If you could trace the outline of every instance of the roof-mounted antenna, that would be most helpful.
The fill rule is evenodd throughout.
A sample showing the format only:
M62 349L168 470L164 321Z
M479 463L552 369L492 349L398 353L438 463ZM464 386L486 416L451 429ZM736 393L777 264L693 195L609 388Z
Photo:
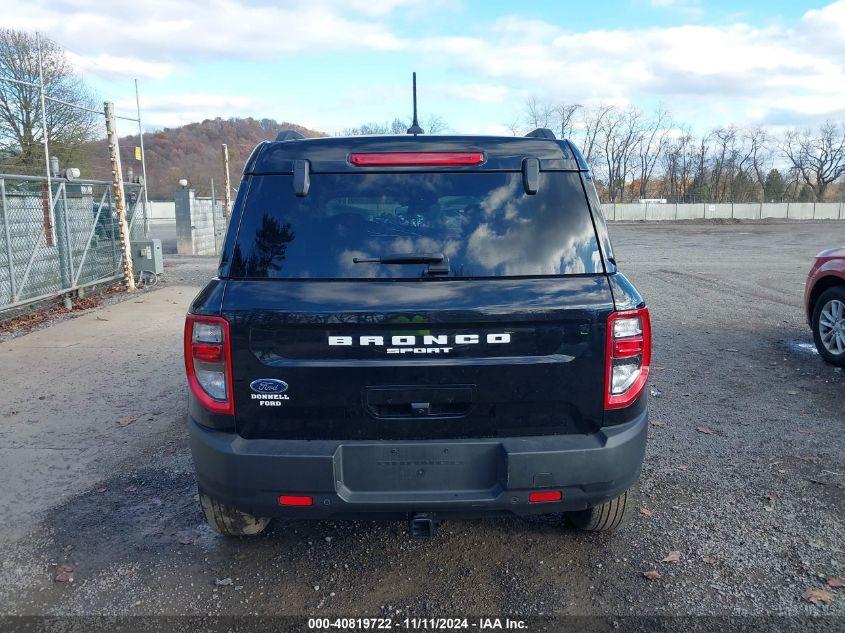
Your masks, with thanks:
M407 134L411 134L416 135L425 133L418 123L417 110L416 76L416 72L412 72L413 92L413 120L411 126L407 129Z

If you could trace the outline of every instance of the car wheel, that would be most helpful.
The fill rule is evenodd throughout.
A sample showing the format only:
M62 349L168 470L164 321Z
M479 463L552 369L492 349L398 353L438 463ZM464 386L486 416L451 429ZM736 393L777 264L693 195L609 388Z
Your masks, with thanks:
M636 489L630 489L619 496L597 506L585 510L568 512L565 517L575 527L582 530L595 532L604 531L612 531L622 526L627 520L635 503Z
M264 531L270 522L269 518L257 517L221 503L200 490L199 495L200 503L207 522L213 529L222 535L232 537L257 535Z
M816 347L820 354L827 362L841 367L845 365L845 287L837 286L825 290L819 297L814 305L812 323L813 334Z

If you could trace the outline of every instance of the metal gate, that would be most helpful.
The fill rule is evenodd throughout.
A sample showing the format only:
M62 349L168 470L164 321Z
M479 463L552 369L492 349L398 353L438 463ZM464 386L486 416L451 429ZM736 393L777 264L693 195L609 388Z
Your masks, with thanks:
M110 181L50 179L42 177L0 174L0 311L60 295L76 289L121 278L123 274L119 227ZM144 185L125 183L124 188L131 239L143 239L145 235Z

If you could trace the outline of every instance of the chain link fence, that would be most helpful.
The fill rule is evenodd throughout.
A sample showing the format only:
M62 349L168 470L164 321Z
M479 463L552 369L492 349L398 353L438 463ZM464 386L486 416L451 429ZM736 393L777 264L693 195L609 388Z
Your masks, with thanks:
M88 286L118 280L123 274L119 224L110 181L52 179L50 184L42 177L0 174L0 312ZM143 239L145 223L142 184L125 184L125 194L130 234L134 239Z
M117 115L112 101L105 101L101 110L84 90L63 90L63 84L45 77L45 70L63 65L66 56L58 45L35 34L18 33L14 46L23 63L3 67L0 76L0 95L6 107L4 125L0 125L0 227L0 319L13 308L63 295L66 303L70 301L70 292L91 285L120 280L131 292L135 287L130 241L144 239L149 235L143 131L137 79L135 83L136 117ZM131 155L140 170L137 179L130 163L124 180L119 144L119 120L137 125L138 143ZM89 179L79 179L83 172Z

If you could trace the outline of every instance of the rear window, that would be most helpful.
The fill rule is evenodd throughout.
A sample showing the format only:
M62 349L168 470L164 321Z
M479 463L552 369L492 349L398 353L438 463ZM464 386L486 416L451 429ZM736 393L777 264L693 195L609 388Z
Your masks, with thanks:
M592 274L603 272L596 236L578 174L571 172L542 172L538 194L528 195L524 192L521 173L504 172L312 174L309 194L303 198L294 195L291 175L252 176L241 224L229 264L230 278L307 278L311 279L420 278L426 274L427 264L354 263L354 258L376 258L393 254L442 253L449 257L450 277L491 277Z

